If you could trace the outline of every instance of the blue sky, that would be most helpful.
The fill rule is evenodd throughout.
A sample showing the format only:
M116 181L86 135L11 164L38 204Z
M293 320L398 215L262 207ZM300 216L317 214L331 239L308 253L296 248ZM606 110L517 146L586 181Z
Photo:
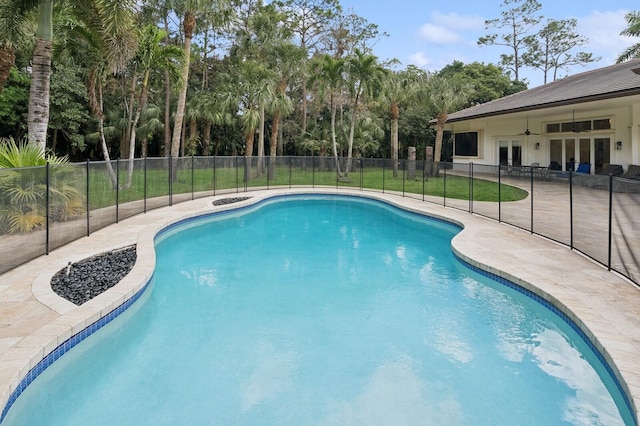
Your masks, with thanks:
M352 11L378 25L380 30L391 34L374 45L374 53L382 60L396 58L402 62L402 68L411 63L430 71L438 70L456 60L468 63L475 61L497 64L502 53L511 53L501 46L477 46L478 37L500 30L485 29L484 20L500 17L502 0L460 0L444 2L409 0L340 0L344 11ZM576 18L578 22L578 33L589 38L589 44L579 49L601 57L601 60L585 67L577 66L570 69L570 75L612 64L625 47L640 41L632 38L620 36L620 32L627 26L624 16L627 11L640 10L640 2L628 0L616 0L612 2L588 0L566 0L540 1L542 5L541 13L545 18L562 19ZM525 69L520 71L527 80L530 88L543 83L542 71ZM560 77L568 75L564 72Z

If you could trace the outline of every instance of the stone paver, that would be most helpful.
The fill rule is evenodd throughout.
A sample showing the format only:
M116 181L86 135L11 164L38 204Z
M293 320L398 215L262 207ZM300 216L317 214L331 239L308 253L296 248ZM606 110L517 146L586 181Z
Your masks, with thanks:
M336 193L330 189L300 189L260 191L241 194L252 198L233 204L213 206L213 200L235 196L228 195L198 199L147 212L122 221L60 248L0 276L0 409L4 407L10 395L30 369L59 344L121 304L142 288L151 277L155 263L153 238L160 229L178 220L209 212L231 209L277 195L301 193ZM640 289L625 279L564 246L507 225L462 211L395 195L339 189L338 194L350 194L380 199L411 210L454 221L464 226L464 230L453 239L452 246L455 252L469 263L506 278L551 300L577 323L609 362L623 387L631 399L635 414L640 402ZM76 306L54 294L48 284L52 276L70 262L135 243L137 244L138 261L130 273L116 286L81 306Z

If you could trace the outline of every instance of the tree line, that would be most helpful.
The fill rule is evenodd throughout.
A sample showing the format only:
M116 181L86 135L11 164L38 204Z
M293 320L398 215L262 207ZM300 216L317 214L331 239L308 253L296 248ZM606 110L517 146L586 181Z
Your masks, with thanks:
M487 28L505 31L479 38L479 45L503 45L509 53L501 56L500 62L463 64L457 61L438 71L427 71L411 65L403 68L396 60L382 61L372 53L376 41L386 36L377 25L345 9L335 0L169 0L0 0L0 136L21 140L75 160L198 155L240 155L244 156L319 155L347 159L340 173L348 174L353 156L397 158L411 145L421 154L426 146L435 146L435 158L449 160L453 149L442 131L449 112L527 89L519 77L520 66L535 66L555 79L569 65L597 60L587 52L574 52L587 41L575 33L576 20L548 20L541 28L540 4L534 0L503 0L501 18L486 21ZM436 129L429 128L430 119L437 119Z

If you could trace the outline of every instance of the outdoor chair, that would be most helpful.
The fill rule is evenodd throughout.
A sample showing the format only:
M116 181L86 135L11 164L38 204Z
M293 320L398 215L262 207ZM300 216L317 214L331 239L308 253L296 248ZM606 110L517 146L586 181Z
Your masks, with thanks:
M505 174L508 176L515 177L519 177L522 175L523 169L522 171L522 166L516 166L508 164L505 170Z
M576 171L576 173L590 174L590 169L591 165L588 163L580 163Z
M548 167L540 166L540 162L534 162L532 163L531 164L531 170L533 175L538 177L541 178L547 178L548 176Z
M624 172L623 168L621 165L615 164L610 164L606 166L597 174L601 175L605 175L622 176Z
M627 170L621 177L623 178L636 180L640 180L640 166L636 165L629 165Z
M549 166L549 170L552 170L557 171L562 170L562 166L556 161L551 161L550 165Z

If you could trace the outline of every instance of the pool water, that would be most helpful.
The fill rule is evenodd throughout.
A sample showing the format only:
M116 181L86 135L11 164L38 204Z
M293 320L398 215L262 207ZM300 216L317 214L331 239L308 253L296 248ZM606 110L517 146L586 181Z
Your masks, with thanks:
M149 293L117 319L75 347L33 382L11 408L3 425L173 425L178 424L265 425L618 425L633 421L615 385L595 356L567 323L525 295L465 268L453 255L449 244L459 229L451 225L403 211L376 201L347 197L298 196L277 198L249 208L189 221L164 232L156 239L157 267Z

